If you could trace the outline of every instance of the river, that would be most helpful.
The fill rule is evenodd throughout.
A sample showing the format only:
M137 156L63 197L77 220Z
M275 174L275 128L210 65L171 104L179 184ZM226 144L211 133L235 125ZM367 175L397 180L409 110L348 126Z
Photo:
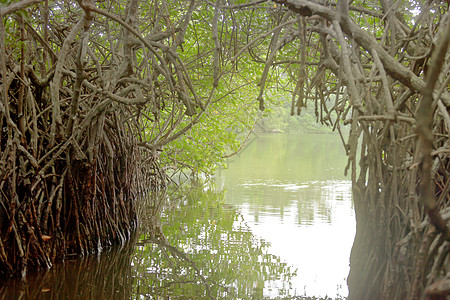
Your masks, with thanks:
M49 271L28 276L26 284L14 279L0 284L0 299L51 299L56 298L79 299L300 299L304 296L343 299L347 294L345 279L349 270L349 255L355 231L355 220L352 205L350 181L342 174L347 160L337 135L305 135L271 134L258 136L241 154L230 159L228 168L217 172L215 184L208 188L194 189L165 196L168 202L158 221L150 217L151 207L142 207L141 228L133 243L107 251L99 255L70 260L56 265Z
M349 271L349 256L355 232L355 221L351 193L351 182L344 175L344 170L347 160L340 140L337 135L321 134L288 135L284 134L261 135L235 160L231 162L228 169L222 171L220 183L226 188L226 202L238 208L253 233L270 243L269 251L298 269L298 274L291 281L294 292L311 296L328 297L347 296L346 278Z

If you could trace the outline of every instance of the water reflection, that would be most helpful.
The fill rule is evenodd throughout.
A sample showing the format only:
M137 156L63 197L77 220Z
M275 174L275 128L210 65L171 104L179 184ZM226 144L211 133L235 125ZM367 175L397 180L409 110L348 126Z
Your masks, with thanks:
M291 279L297 274L293 268L268 251L268 244L253 234L244 220L235 208L223 203L223 195L199 190L194 190L185 197L179 198L177 203L172 203L172 209L166 210L162 220L162 236L156 240L142 233L132 262L136 280L133 286L134 294L147 297L168 296L180 296L184 299L214 298L221 299L264 299L264 290L273 289L277 295L285 295L289 291ZM271 282L281 281L282 284L272 288Z
M10 280L3 280L0 284L0 299L130 299L131 295L132 278L131 257L134 249L131 244L123 248L117 248L105 252L98 256L94 255L83 258L70 259L63 263L56 264L48 271L35 274L28 274L27 281L23 283L20 279Z
M280 296L288 295L292 287L290 283L292 278L296 276L296 270L278 257L270 252L268 243L253 234L240 213L232 206L225 204L223 193L205 192L199 188L178 197L171 196L168 206L160 220L153 218L154 212L152 206L142 207L143 216L139 235L135 237L135 241L124 248L118 248L100 255L76 259L55 265L49 272L29 275L25 284L16 279L0 283L0 299L241 299L265 299L267 289Z
M159 220L155 218L154 198L141 207L141 227L133 242L123 248L111 250L100 255L68 261L56 265L46 273L30 274L26 284L16 280L0 282L0 299L214 299L302 299L303 295L321 297L330 296L334 298L347 295L345 281L348 271L348 258L354 234L354 221L349 182L342 174L346 156L341 152L338 138L331 136L306 136L272 135L259 138L238 158L231 162L229 169L218 174L217 186L223 186L223 191L218 193L196 189L178 195L161 195L169 200Z
M305 294L311 296L331 297L346 296L348 292L345 279L349 270L349 255L355 231L355 222L351 198L351 182L342 174L346 163L346 157L338 136L330 135L265 135L258 138L236 159L230 163L228 170L223 170L218 173L218 188L226 188L226 202L238 208L253 233L270 243L269 251L278 256L292 266L298 269L298 275L292 278L290 294ZM266 295L275 296L272 292L266 290Z

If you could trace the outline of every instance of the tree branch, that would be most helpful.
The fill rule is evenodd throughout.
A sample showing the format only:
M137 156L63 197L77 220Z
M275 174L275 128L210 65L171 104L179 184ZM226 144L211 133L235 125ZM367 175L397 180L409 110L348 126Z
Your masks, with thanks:
M349 19L339 19L337 12L329 8L313 2L304 0L272 0L275 2L287 5L292 10L303 15L305 10L309 11L312 15L317 15L322 17L331 22L338 22L343 32L349 37L353 38L361 47L370 52L372 48L377 51L380 59L383 64L386 71L390 76L404 84L415 91L419 92L423 94L426 86L424 81L386 52L382 46L378 43L374 37L370 35ZM448 93L444 93L441 97L443 102L446 106L450 106L450 96Z

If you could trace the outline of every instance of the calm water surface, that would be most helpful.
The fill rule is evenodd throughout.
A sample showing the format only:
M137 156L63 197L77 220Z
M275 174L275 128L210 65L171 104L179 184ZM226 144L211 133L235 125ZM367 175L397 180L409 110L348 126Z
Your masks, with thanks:
M142 207L141 228L134 242L122 248L56 265L48 272L30 275L25 283L13 280L0 282L0 299L215 299L299 299L303 296L330 297L337 298L348 295L345 280L348 273L349 255L355 228L349 182L343 175L346 159L337 136L325 135L280 135L262 135L253 141L242 154L230 161L228 170L219 170L214 188L206 190L197 189L181 194L166 195L168 203L159 222L152 217L151 205Z
M338 136L332 135L286 135L263 135L256 139L238 158L231 162L228 169L220 171L218 185L226 189L226 202L237 207L254 235L270 243L269 251L298 270L297 275L291 281L292 286L291 293L312 296L347 296L346 278L349 271L349 256L355 232L355 219L352 205L351 190L351 183L344 175L346 157ZM275 297L276 290L266 286L265 293Z

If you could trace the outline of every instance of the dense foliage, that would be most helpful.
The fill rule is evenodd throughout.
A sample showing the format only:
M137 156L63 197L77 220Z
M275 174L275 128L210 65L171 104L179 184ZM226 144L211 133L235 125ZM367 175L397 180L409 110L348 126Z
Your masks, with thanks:
M1 55L0 150L2 154L0 169L0 210L1 224L0 263L4 274L24 274L27 268L49 267L54 260L67 254L97 251L109 243L124 241L135 226L135 209L133 200L151 189L157 190L166 184L168 174L188 168L195 172L208 171L241 148L261 113L281 107L286 95L290 95L290 114L299 114L307 107L313 107L316 120L339 132L344 141L342 126L349 125L349 135L344 144L350 161L345 169L351 173L357 220L357 233L352 253L349 286L351 299L417 299L426 293L435 293L448 273L448 256L449 156L449 54L450 26L448 2L432 1L308 1L304 0L208 1L86 1L72 2L25 0L0 5L1 25L0 29Z

